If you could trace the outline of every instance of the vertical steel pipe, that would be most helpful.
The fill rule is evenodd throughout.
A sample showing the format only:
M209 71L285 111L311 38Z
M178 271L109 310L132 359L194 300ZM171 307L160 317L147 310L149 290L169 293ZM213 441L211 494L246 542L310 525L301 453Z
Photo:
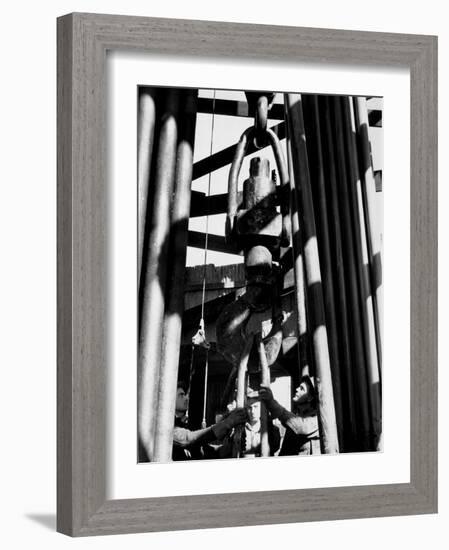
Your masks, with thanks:
M308 329L306 305L303 250L298 204L296 193L295 175L293 168L292 152L291 141L288 135L288 124L286 120L287 142L287 156L289 176L289 206L291 234L291 244L292 248L295 294L296 318L296 327L299 365L298 380L305 375L310 375L310 363L308 350L309 346L308 337Z
M342 401L345 429L344 434L345 438L344 451L352 451L357 450L356 444L357 434L356 409L353 382L353 370L350 341L351 334L349 326L349 318L346 288L346 270L343 258L340 212L338 200L337 177L336 173L335 148L332 129L332 121L330 100L329 96L321 96L319 100L322 117L322 130L326 191L328 202L328 208L330 236L330 244L333 261L333 275L335 283L336 312L337 318L341 373Z
M261 401L261 456L266 457L270 456L270 452L268 428L268 411L265 402ZM265 386L270 386L270 373L264 345L261 335L258 335L257 340L257 344L260 368L261 372L261 383Z
M353 213L350 206L350 193L347 174L341 99L338 95L330 99L334 108L334 122L337 168L337 177L343 241L344 245L343 249L347 278L346 282L350 319L350 330L353 354L353 363L356 398L359 408L358 414L359 430L359 440L360 450L371 450L372 444L371 440L369 400L364 343L364 337L361 325L360 305L353 228Z
M289 137L292 149L292 157L298 200L303 222L305 271L307 284L307 293L316 373L316 386L318 397L318 407L323 453L337 453L339 449L329 352L321 280L320 263L318 254L314 211L312 194L310 182L301 98L300 94L286 94L285 99L289 129Z
M144 245L145 222L147 214L147 207L149 192L151 168L153 153L154 134L156 118L156 104L157 90L153 88L141 87L139 90L138 106L139 110L138 115L138 272L138 280L140 280L143 249Z
M362 328L364 336L371 424L371 428L373 436L373 451L377 446L381 431L381 411L379 365L377 353L376 334L370 285L368 277L368 258L365 226L357 152L353 104L351 97L342 97L342 107L345 143L347 155L349 198L353 216L353 226L356 266L359 285Z
M245 407L246 380L247 368L250 353L253 341L252 335L247 342L241 356L237 371L236 404L237 408Z
M339 359L337 324L335 306L335 297L331 255L326 192L324 174L324 168L318 99L316 95L303 96L303 107L311 183L314 205L322 280L323 284L323 292L331 369L340 451L344 450L344 426L341 379Z
M175 174L178 128L176 117L179 107L179 92L169 89L166 96L158 137L158 147L154 179L154 199L151 206L152 214L146 229L148 236L145 240L147 247L143 254L141 283L139 290L139 305L140 312L138 358L138 428L140 440L146 451L149 459L153 460L155 421L157 406L157 394L161 353L162 331L164 317L168 243L170 224L170 210Z
M376 189L372 164L370 143L368 130L369 126L367 105L365 97L358 97L354 99L354 104L359 150L361 186L364 207L370 274L373 303L373 310L376 329L377 351L380 366L382 363L382 318L380 311L383 302L382 297L382 265L380 235L380 228L378 228L375 204L376 200Z
M176 166L174 197L170 231L169 264L169 274L167 282L167 295L163 334L163 341L160 370L155 433L154 454L153 461L158 462L170 462L172 453L176 395L184 300L184 287L188 224L189 220L193 158L196 118L197 90L180 91L181 100L180 105L179 125Z
M250 354L254 339L252 335L250 335L247 340L240 359L237 370L236 406L240 408L245 406L246 384L247 372L247 368ZM243 426L239 425L234 428L234 434L232 456L238 459L241 455L241 447L243 430Z

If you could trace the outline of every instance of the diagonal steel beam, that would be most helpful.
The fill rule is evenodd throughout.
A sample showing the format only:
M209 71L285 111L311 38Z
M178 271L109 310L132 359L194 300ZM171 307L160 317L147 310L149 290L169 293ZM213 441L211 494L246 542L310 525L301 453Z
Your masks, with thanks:
M192 196L190 212L190 218L214 215L227 212L228 197L227 194L217 194L209 196L209 197L204 193L196 191L192 191Z
M231 163L233 159L236 147L236 145L235 144L197 162L193 166L193 171L192 180L195 180L223 167ZM284 139L286 134L285 129L285 123L282 122L270 128L277 136L280 140ZM246 155L252 154L257 151L254 145L250 143Z
M220 235L212 234L208 234L208 240L207 244L208 250L212 250L214 251L237 255L241 255L241 252L233 245L227 243L225 237ZM193 231L188 231L188 246L204 249L205 248L206 240L206 234L201 232Z
M214 105L214 100L210 98L198 98L198 113L231 116L252 118L254 116L249 113L248 105L246 101L237 101L231 100L215 99L215 108ZM269 112L269 120L284 120L283 105L279 104L273 104Z

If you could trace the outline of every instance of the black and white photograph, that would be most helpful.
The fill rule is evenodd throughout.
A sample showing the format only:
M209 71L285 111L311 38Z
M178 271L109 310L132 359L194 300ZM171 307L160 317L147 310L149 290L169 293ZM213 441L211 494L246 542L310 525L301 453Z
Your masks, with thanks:
M64 0L40 2L6 2L1 38L2 172L1 228L2 396L2 545L5 549L84 550L235 550L257 545L257 550L277 550L283 545L313 546L313 550L380 550L398 542L407 550L444 549L449 520L448 440L444 433L449 403L444 393L449 384L449 349L443 336L448 325L449 231L449 188L445 180L449 78L449 38L445 3L434 0L405 4L382 0L369 4L354 0L226 2Z
M383 233L383 98L374 96L324 95L297 92L153 87L138 86L137 184L138 188L138 419L137 450L139 463L353 453L382 451L382 322L383 300L382 261Z

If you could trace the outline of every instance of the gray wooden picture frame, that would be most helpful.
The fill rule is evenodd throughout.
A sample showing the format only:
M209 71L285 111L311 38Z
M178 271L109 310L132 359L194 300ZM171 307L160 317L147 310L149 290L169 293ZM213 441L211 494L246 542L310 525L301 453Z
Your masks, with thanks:
M58 18L58 412L57 530L72 536L206 528L429 513L437 512L437 37L429 36L364 32L75 13ZM126 50L235 59L241 57L273 61L286 60L409 67L411 77L411 266L411 411L411 483L273 491L119 500L106 500L106 379L108 364L107 339L107 251L108 237L105 129L106 125L106 54L107 50Z

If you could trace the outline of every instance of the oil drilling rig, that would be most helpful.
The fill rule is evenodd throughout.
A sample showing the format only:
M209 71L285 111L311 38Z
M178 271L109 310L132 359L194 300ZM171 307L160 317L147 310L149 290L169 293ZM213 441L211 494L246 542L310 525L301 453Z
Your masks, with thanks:
M379 228L376 224L376 184L368 132L370 114L366 98L245 92L245 101L200 97L197 90L168 90L140 88L139 105L139 434L145 433L147 454L152 461L170 461L176 385L179 379L188 380L190 398L189 421L192 428L212 424L216 415L235 396L237 406L244 406L248 387L283 383L289 394L305 373L313 378L317 394L321 450L325 453L377 450L381 436L381 281ZM250 124L230 147L210 155L194 163L195 128L198 114L207 114L213 121L215 116L244 117ZM211 193L210 173L226 167L228 172L227 193ZM267 412L262 405L261 426L261 456L270 456L267 429ZM206 262L210 250L233 255L238 261L221 265ZM186 268L187 247L204 250L204 263ZM207 217L205 232L189 230L189 220ZM209 177L208 193L192 190L192 182ZM226 214L220 228L209 231L209 217ZM233 457L239 457L239 433L237 429ZM249 170L243 175L244 159L250 156Z

